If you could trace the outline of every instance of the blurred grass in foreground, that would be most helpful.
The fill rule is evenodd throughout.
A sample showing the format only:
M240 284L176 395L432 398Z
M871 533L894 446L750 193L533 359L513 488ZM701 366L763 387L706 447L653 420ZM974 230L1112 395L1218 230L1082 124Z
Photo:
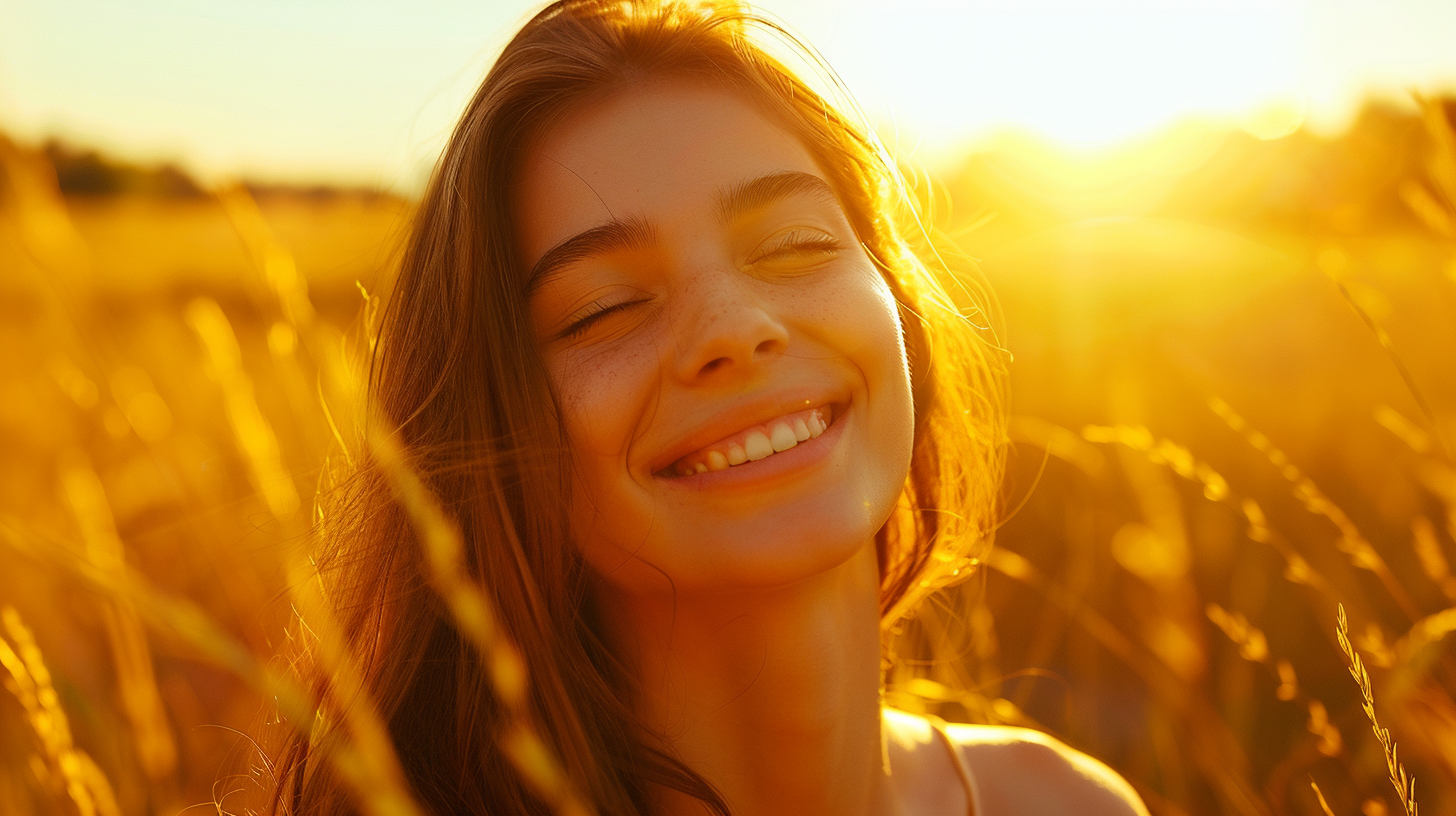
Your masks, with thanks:
M1456 627L1456 580L1449 563L1456 527L1456 365L1456 154L1448 103L1430 102L1419 115L1373 106L1346 136L1326 142L1301 132L1272 141L1193 126L1102 154L1065 153L1024 139L975 153L918 186L940 229L978 260L1002 301L1013 364L1012 473L998 546L975 579L932 600L952 612L928 638L969 635L970 653L897 667L891 703L959 718L1040 726L1115 766L1159 814L1380 814L1406 811L1403 773L1421 780L1414 797L1427 815L1456 813L1456 661L1444 640ZM343 736L332 759L370 812L410 812L409 798L373 709L310 699L271 658L288 632L310 632L308 648L349 677L306 557L313 493L330 479L328 455L372 455L424 533L436 586L493 668L496 692L509 705L530 677L492 627L488 599L458 574L452 527L385 442L352 448L362 414L351 364L364 350L411 205L368 192L227 189L208 196L178 174L111 173L99 157L0 143L0 159L0 584L0 813L174 813L199 804L236 813L269 770L248 739L266 710L311 728L316 707ZM580 812L522 716L501 735L519 769L564 812Z

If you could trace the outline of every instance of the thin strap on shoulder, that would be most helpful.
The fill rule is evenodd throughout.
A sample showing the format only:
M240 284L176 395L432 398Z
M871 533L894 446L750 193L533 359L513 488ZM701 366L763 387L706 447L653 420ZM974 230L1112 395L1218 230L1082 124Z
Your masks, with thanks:
M967 816L976 816L978 809L978 801L977 790L974 777L965 761L964 756L948 733L945 721L934 715L924 715L932 728L941 738L949 752L965 789L967 800Z

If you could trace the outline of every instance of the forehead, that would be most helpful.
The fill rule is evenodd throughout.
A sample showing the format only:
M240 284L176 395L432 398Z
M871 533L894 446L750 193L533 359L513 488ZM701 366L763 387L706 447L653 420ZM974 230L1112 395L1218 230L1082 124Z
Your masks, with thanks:
M528 264L561 240L614 218L638 217L655 224L698 217L711 208L715 193L746 180L774 172L799 171L824 176L800 141L737 94L692 81L655 81L620 92L572 114L529 144L514 194L520 243Z

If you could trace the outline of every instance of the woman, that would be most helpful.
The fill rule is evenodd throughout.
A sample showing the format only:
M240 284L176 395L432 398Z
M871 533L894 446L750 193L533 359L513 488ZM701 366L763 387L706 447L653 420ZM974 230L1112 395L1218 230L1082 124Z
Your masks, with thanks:
M907 241L910 207L891 165L867 136L748 39L763 24L732 8L568 0L541 11L505 49L458 125L421 205L378 346L371 395L404 440L414 467L460 522L471 573L488 591L530 674L529 717L577 799L600 814L1143 814L1135 794L1107 768L1043 736L1014 728L951 726L881 707L894 631L921 598L966 572L989 540L1000 468L1002 356L953 304ZM414 796L436 813L536 813L550 810L500 748L501 709L484 667L427 585L413 530L375 472L364 468L328 514L324 568L373 697L385 716ZM347 797L319 759L319 734L282 753L275 809L304 815L349 810Z

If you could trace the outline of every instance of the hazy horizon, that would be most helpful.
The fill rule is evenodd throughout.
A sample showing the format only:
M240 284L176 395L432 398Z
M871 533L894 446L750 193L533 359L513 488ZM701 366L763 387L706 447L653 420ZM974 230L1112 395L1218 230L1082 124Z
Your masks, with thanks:
M1008 130L1028 132L1078 149L1116 144L1193 118L1276 136L1302 124L1324 134L1341 130L1365 99L1398 97L1407 88L1432 93L1456 87L1456 4L1410 1L1380 5L1335 0L1292 2L991 1L784 0L754 6L783 21L824 55L886 138L906 154L933 158ZM31 143L51 136L137 163L175 162L204 180L241 176L271 182L340 184L412 192L426 175L462 107L502 45L541 3L284 3L277 0L197 6L173 0L141 0L123 9L95 2L13 0L0 27L0 130Z

